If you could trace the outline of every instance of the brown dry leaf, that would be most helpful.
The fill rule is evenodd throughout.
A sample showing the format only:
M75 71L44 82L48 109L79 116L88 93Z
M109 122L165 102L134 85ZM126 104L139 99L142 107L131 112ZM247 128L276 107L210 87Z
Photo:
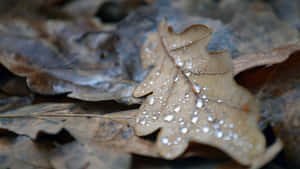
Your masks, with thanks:
M6 168L15 169L50 169L52 168L48 159L49 159L49 151L46 147L40 146L39 146L33 142L27 137L23 136L18 136L20 137L12 138L7 138L1 137L0 140L0 168L3 169L8 169Z
M233 60L234 66L234 75L236 75L239 73L248 69L260 66L267 65L269 66L274 64L283 62L288 59L291 54L296 51L300 50L300 42L297 42L297 43L285 46L282 46L278 48L275 48L268 52L262 52L240 56Z
M300 164L298 155L300 151L299 146L300 141L299 134L300 129L299 116L300 106L299 108L300 94L300 49L287 57L289 58L283 61L285 62L278 63L271 66L252 69L240 73L237 77L240 83L246 86L253 91L256 91L261 100L262 116L261 126L266 126L266 124L271 123L276 135L277 135L282 139L284 146L283 152L288 163L287 165L293 168L299 168ZM282 48L283 51L290 49L288 48Z
M127 112L113 113L105 115L92 114L88 114L77 106L73 104L41 104L37 105L28 106L11 111L4 112L0 116L0 128L14 132L20 135L26 135L35 140L41 132L49 134L56 134L63 129L67 130L75 139L81 143L91 143L100 147L104 146L119 151L134 153L144 155L157 157L158 153L151 142L137 137L133 129L130 125L130 121L134 121L134 112L131 111Z
M251 166L257 169L268 161L281 149L281 144L277 143L274 148L266 152L265 138L257 126L259 115L259 111L257 100L248 91L237 85L233 78L232 62L230 55L226 52L218 52L208 53L205 48L209 41L212 35L211 29L203 25L192 25L179 34L172 31L172 28L167 25L166 20L162 20L159 26L158 31L151 41L150 46L143 49L142 56L144 64L151 64L152 59L156 61L153 69L142 83L135 89L134 96L139 97L149 95L141 107L136 119L136 124L135 128L137 135L141 136L150 134L161 128L156 143L160 153L164 158L173 159L184 153L190 141L193 141L219 148L241 164ZM255 161L259 158L264 160Z
M96 147L92 145L85 144L81 144L74 142L76 143L71 143L63 146L52 155L51 159L51 163L55 169L84 169L86 168L91 169L129 169L131 163L131 157L129 154L116 151L112 151L104 147Z

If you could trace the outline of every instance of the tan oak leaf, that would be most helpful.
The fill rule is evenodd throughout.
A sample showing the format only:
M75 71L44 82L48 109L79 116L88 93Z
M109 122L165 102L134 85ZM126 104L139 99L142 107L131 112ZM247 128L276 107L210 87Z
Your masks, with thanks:
M215 52L207 53L206 47L212 35L212 30L204 25L193 25L178 34L174 32L164 18L159 25L157 33L153 33L145 43L141 53L144 66L154 65L154 67L145 79L136 89L134 93L135 97L147 96L146 100L141 106L137 115L135 128L137 135L141 136L148 135L160 129L156 143L160 153L164 158L173 159L181 155L187 148L189 142L193 141L218 148L226 153L243 165L259 166L267 160L257 163L256 159L266 154L266 144L265 137L259 129L257 124L259 117L259 108L256 98L250 94L247 90L238 85L233 78L233 70L231 55L227 52ZM268 157L273 157L280 149L271 153L268 153Z

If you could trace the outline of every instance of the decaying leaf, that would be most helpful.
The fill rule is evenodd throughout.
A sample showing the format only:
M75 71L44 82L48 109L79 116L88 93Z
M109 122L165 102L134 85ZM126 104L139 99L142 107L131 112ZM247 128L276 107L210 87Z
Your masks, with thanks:
M257 68L242 72L237 77L240 83L246 86L253 91L256 91L261 101L261 115L262 117L260 123L263 128L269 123L271 123L276 135L282 139L284 145L283 152L288 163L287 165L297 169L300 166L298 153L300 152L299 147L299 118L300 82L300 78L299 74L300 68L300 48L295 52L287 56L286 55L291 48L287 47L286 48L276 49L276 53L282 53L283 62L274 64L271 66ZM274 61L280 58L279 54Z
M104 47L112 36L111 32L114 28L103 26L94 20L79 20L75 22L59 21L46 21L34 20L14 19L1 21L0 26L0 63L12 72L19 76L26 77L28 86L35 92L43 94L59 94L68 93L68 97L89 101L112 100L121 100L128 103L136 102L131 96L135 86L135 82L130 78L128 73L124 68L117 55L107 56Z
M300 129L300 108L299 104L300 98L300 93L299 91L290 95L292 94L287 94L287 96L284 96L285 102L288 102L284 108L284 112L281 112L283 117L280 122L275 125L275 130L278 136L281 137L285 146L283 151L285 156L285 157L289 162L288 166L295 168L298 168L300 165L299 161L299 157L298 155L300 151L299 145L300 141L299 133Z
M104 147L96 147L91 145L85 144L80 144L75 142L65 145L58 150L52 155L51 159L51 163L55 169L86 169L84 168L92 169L129 169L130 165L131 157L128 153L121 153L116 151L112 151Z
M32 99L28 97L22 97L12 96L8 96L4 94L0 93L0 112L2 112L7 111L12 109L16 109L18 108L32 103Z
M153 46L143 48L142 56L143 62L151 64L155 59L155 66L143 82L135 89L134 96L139 97L149 95L141 107L136 119L136 124L135 128L137 135L144 136L160 129L156 142L160 153L164 158L173 159L182 154L186 149L190 141L193 141L219 148L243 165L250 165L255 168L258 168L270 159L255 161L265 155L266 147L265 139L257 125L259 114L259 110L257 100L248 91L237 85L233 78L233 73L231 57L227 52L215 52L207 53L206 48L212 33L211 29L203 25L193 25L187 28L178 34L169 27L164 19L160 24L158 28L158 33L150 40L154 43L147 43ZM271 158L280 150L280 145L275 147L275 151L267 152L268 157Z
M290 55L299 50L300 50L300 42L297 42L297 43L285 46L282 46L278 48L275 48L268 52L262 52L240 56L233 60L234 66L234 75L236 75L241 72L246 70L252 68L265 65L269 66L275 64L283 62L288 59Z
M34 142L30 140L30 138L23 136L18 136L20 137L12 138L0 138L0 168L3 169L8 169L6 168L15 169L50 169L52 168L50 164L49 157L49 152L47 148L42 146L38 146Z
M67 130L79 143L90 143L99 146L103 146L120 151L134 153L144 155L157 157L158 153L151 142L137 137L133 129L130 125L130 121L134 121L134 113L129 112L113 113L105 115L93 114L88 114L77 106L73 104L40 104L36 105L28 106L11 111L4 112L0 116L0 128L14 132L20 135L26 135L35 140L41 132L49 134L56 134L63 129Z

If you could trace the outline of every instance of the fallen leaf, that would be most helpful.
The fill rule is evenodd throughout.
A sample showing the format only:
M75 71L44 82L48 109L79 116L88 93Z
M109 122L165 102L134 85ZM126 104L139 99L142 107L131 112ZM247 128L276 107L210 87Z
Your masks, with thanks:
M284 146L283 150L286 161L288 161L287 165L293 168L296 168L300 166L298 157L296 154L300 151L298 147L299 141L298 135L299 131L299 111L300 85L300 79L299 75L300 69L300 64L299 60L300 54L299 49L290 55L286 55L290 48L283 48L278 50L278 51L282 50L284 52L276 52L283 55L277 55L284 58L287 57L284 61L265 67L261 67L250 69L240 73L236 78L238 79L240 84L242 84L253 91L256 92L261 101L261 119L260 124L261 128L265 128L270 123L276 135L282 139Z
M248 69L257 67L262 66L270 66L277 63L281 63L288 59L290 55L299 50L300 50L300 42L297 42L297 43L272 49L271 51L267 52L260 52L252 54L249 54L238 57L233 60L234 66L234 75L236 75L239 73Z
M275 15L279 12L276 8L272 10L272 5L279 4L281 0L276 0L271 2L257 1L240 1L236 0L228 1L209 1L211 0L195 1L171 1L171 5L192 16L198 16L218 20L222 22L232 33L231 35L233 43L233 47L236 50L226 49L231 51L231 53L234 58L242 55L250 54L256 52L266 52L272 49L299 41L299 33L293 25L281 20ZM283 2L282 0L281 4L284 3L287 5L279 5L282 10L292 10L284 14L291 16L288 18L298 22L292 16L296 14L295 12L298 6L296 2ZM225 41L219 43L229 43L231 42L226 41ZM294 24L296 22L289 22ZM187 17L188 20L191 17Z
M20 135L26 135L33 139L37 139L40 133L52 134L56 134L64 129L68 132L80 143L90 143L102 147L104 146L115 150L125 152L156 157L158 157L158 152L154 145L149 141L140 138L136 136L134 131L130 124L134 122L135 113L131 111L118 113L111 113L106 115L92 114L88 114L77 106L73 104L40 104L36 105L26 106L25 107L10 111L5 112L0 115L0 128L11 131Z
M283 108L283 112L281 112L279 117L283 117L280 120L277 116L275 123L277 121L274 126L275 133L281 138L282 138L284 145L284 155L286 159L289 163L287 165L292 168L297 168L300 166L298 153L299 155L300 151L298 144L299 146L300 140L299 134L300 128L300 108L299 104L300 98L300 93L298 89L298 92L296 92L290 93L285 96L283 96L284 102L287 102Z
M157 145L160 153L164 158L173 159L181 155L186 149L190 141L193 141L219 148L241 164L250 166L257 168L269 161L276 154L280 151L281 146L279 142L273 149L266 150L265 139L258 127L259 109L256 99L248 91L237 85L233 78L233 73L231 59L230 55L226 52L214 52L208 53L205 49L212 35L211 29L203 25L193 25L187 28L178 34L173 32L172 28L167 25L166 20L162 20L158 28L158 32L154 41L156 44L153 51L146 48L144 48L146 56L142 55L142 59L147 58L146 62L148 61L155 60L155 66L142 83L135 89L134 96L139 97L147 95L147 98L140 108L139 112L136 119L135 133L141 136L150 134L159 129L161 129L156 140ZM151 52L153 55L146 55ZM264 160L258 160L259 157ZM150 57L156 55L156 57Z
M28 105L32 103L32 99L29 97L22 97L12 96L8 96L4 94L1 94L0 92L0 112L4 112L9 110L16 109L23 106Z
M129 76L124 69L118 57L114 55L106 56L104 49L105 43L111 39L113 27L106 28L94 20L80 20L75 22L59 21L49 21L13 19L9 20L5 20L1 22L0 37L0 62L9 70L17 75L27 78L27 84L34 92L51 95L67 93L69 97L89 101L112 100L120 100L126 103L138 102L138 100L132 98L131 96L135 86L135 82Z
M30 138L23 136L19 136L15 138L8 138L1 137L0 140L0 168L3 169L9 168L12 169L50 169L52 168L50 164L49 157L49 151L46 147L40 146L39 146L30 140Z
M81 144L74 142L76 143L71 143L63 146L52 155L51 159L51 163L55 169L61 169L100 169L98 168L105 169L130 169L131 156L128 154L115 151L111 151L111 150L104 147L96 147L92 145L85 144Z
M292 24L299 30L300 28L300 15L299 11L300 7L300 1L296 0L287 1L281 0L273 0L275 1L270 1L270 4L274 9L275 14L282 20L283 20Z

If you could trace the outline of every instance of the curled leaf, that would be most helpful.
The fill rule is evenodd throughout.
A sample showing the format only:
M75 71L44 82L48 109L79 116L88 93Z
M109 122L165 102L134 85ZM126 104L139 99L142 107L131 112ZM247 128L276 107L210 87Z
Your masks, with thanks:
M13 20L5 20L0 22L0 63L10 71L19 76L26 77L27 84L32 91L42 94L52 95L55 94L63 94L67 93L68 97L89 101L114 100L120 100L127 103L138 102L131 97L136 83L130 78L117 55L109 55L106 49L107 42L111 40L113 28L104 26L94 20L79 20L76 22L52 20L45 21L37 20L11 19Z
M190 141L194 141L221 149L241 164L255 166L255 159L259 156L263 156L266 148L265 138L257 126L259 115L259 111L257 100L246 90L238 85L233 78L233 74L232 61L230 55L226 52L215 52L207 53L206 47L212 35L211 29L203 25L193 25L187 28L178 34L173 32L172 28L167 25L166 20L162 20L158 28L158 32L151 37L152 45L144 47L142 54L142 59L144 59L144 64L153 63L155 66L142 83L135 89L134 96L139 97L148 95L137 116L135 128L137 135L144 136L160 129L156 143L160 153L164 158L173 159L182 154L186 149ZM275 150L273 154L278 153Z

